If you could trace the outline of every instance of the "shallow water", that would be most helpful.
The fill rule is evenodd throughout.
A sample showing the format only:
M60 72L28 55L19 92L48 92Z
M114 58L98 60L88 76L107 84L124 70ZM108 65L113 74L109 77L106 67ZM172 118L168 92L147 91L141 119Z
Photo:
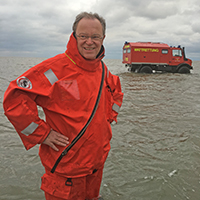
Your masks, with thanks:
M186 199L197 200L200 196L200 85L200 61L194 61L194 69L191 74L153 74L147 75L128 72L120 60L105 60L104 60L112 73L120 76L121 81L124 94L124 101L118 119L118 124L112 125L113 133L113 137L111 143L112 148L105 165L104 174L101 190L101 193L105 200L182 200ZM40 189L40 178L44 172L38 156L38 145L27 152L23 146L22 143L14 129L3 114L2 104L3 94L7 87L10 81L14 79L32 66L42 61L42 58L0 58L0 102L1 106L0 121L0 148L1 152L0 157L1 162L0 167L0 200L40 200L44 199L43 193Z

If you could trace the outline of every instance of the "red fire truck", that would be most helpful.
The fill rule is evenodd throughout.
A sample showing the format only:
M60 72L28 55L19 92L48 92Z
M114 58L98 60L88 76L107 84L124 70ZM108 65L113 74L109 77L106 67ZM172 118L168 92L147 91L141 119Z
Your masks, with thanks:
M168 45L163 43L143 42L134 42L136 43L129 42L125 42L124 46L123 47L123 60L122 64L123 62L127 68L127 65L131 71L141 73L149 73L161 71L160 72L184 73L190 73L190 70L193 69L192 64L192 60L187 58L186 59L184 47L182 49L180 46L176 47L171 47Z

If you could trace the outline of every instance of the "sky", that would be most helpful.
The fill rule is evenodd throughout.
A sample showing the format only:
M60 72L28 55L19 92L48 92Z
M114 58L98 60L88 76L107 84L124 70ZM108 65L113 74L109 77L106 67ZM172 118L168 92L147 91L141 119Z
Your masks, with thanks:
M6 0L0 0L0 56L35 57L52 57L65 51L68 40L72 32L72 26L77 14L84 11L91 12L95 12L105 18L106 22L106 37L104 41L104 45L106 50L105 54L107 59L122 59L122 48L125 41L132 42L142 41L143 42L159 42L166 43L171 46L176 46L180 45L185 48L187 57L196 60L200 60L200 0L83 0Z

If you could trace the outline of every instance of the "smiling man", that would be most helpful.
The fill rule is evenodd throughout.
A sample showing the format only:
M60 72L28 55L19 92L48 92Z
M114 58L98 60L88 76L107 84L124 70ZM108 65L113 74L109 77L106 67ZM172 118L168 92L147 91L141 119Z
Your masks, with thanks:
M45 173L42 178L42 183L41 188L45 193L46 200L96 200L101 198L99 194L104 165L110 149L110 142L112 135L110 123L117 120L118 111L121 106L123 97L119 77L111 74L103 62L104 52L103 41L105 37L105 20L97 14L83 12L78 15L73 25L73 31L68 42L66 51L31 68L15 80L11 82L5 93L3 102L5 114L13 125L21 138L24 145L27 150L40 143L39 154L43 165L45 169ZM46 119L42 120L38 115L37 105L41 106L44 111Z

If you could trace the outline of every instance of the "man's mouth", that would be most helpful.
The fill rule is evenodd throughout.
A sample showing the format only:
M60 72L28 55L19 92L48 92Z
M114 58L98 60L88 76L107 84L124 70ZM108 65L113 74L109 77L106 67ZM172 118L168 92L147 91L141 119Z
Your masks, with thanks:
M85 50L90 51L96 49L93 47L94 48L90 47L91 48L87 47L89 48L84 47Z

